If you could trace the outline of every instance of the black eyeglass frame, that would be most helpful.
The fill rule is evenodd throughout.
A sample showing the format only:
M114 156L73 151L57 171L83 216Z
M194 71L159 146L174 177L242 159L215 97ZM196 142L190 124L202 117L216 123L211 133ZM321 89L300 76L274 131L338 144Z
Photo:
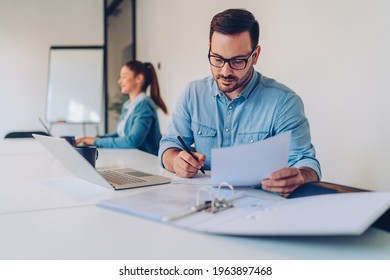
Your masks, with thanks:
M226 63L228 63L230 68L234 70L244 70L247 66L248 61L253 55L258 46L256 46L246 58L234 58L226 59L218 55L214 55L210 54L211 50L211 46L210 46L208 54L208 59L211 66L218 68L223 68ZM238 60L246 62L243 68L236 69L238 68L232 67L232 66L230 62L234 60ZM223 64L220 66L213 65L210 58L213 57L223 60Z

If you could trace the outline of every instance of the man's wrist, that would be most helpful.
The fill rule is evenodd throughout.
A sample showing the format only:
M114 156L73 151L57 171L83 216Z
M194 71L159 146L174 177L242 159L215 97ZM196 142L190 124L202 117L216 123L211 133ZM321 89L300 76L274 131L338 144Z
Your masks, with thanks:
M162 163L164 168L169 171L175 173L174 166L173 168L173 163L174 159L181 150L177 148L167 148L169 149L165 150L162 156Z
M316 181L318 180L318 176L316 172L312 169L308 167L304 166L303 167L299 167L300 173L301 171L302 176L304 179L304 183L310 182L312 181Z

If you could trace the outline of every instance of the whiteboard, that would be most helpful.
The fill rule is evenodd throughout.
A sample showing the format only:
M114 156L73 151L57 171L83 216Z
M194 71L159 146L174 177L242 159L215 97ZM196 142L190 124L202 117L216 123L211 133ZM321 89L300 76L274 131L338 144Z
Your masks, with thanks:
M104 82L103 78L104 62L104 52L102 47L51 47L49 57L48 92L47 96L46 117L47 121L51 123L65 122L68 123L100 123L102 119L103 104L104 96Z

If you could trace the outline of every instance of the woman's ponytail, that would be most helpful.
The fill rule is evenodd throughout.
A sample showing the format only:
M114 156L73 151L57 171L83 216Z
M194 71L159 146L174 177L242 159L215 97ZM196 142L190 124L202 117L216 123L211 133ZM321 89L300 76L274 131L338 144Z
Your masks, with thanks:
M143 87L143 91L146 91L146 89L150 84L150 96L157 106L161 108L164 113L167 114L168 112L167 108L162 98L161 98L159 86L156 72L153 65L150 63L144 63L144 67L145 71L144 70L145 82Z

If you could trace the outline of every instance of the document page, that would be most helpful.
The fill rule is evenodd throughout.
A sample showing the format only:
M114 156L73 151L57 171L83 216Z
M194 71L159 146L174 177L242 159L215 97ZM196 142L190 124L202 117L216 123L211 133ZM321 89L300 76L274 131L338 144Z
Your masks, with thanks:
M199 197L199 203L210 200L217 196L218 188L210 188L206 189L198 185L189 185L175 184L166 186L162 189L147 191L114 199L106 200L99 202L99 206L139 216L156 221L167 221L186 213L196 205ZM237 200L251 195L255 200L274 201L285 199L267 192L248 189L238 191L234 193ZM219 193L223 197L230 197L232 192L228 189L224 189ZM199 192L200 189L205 190ZM256 195L253 194L255 191Z
M288 166L288 159L290 146L291 132L286 132L258 142L236 146L216 149L212 149L211 167L212 171L211 178L211 183L214 187L222 182L226 182L234 186L255 186L260 184L261 180L268 178L269 174L273 172Z
M194 177L190 178L183 178L179 177L176 175L173 177L171 183L174 184L180 184L199 185L210 185L211 183L211 172L209 171L204 172L207 174L203 174L199 171Z

